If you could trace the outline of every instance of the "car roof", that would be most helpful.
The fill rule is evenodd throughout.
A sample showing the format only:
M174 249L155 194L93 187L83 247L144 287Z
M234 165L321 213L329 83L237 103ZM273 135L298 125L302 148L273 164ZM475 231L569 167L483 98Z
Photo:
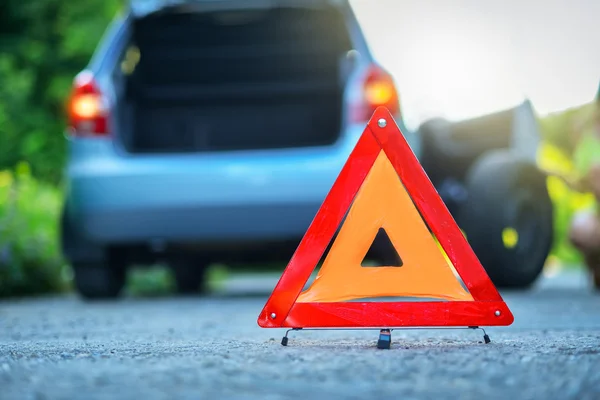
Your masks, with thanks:
M133 16L139 18L155 13L167 10L198 11L220 11L235 10L266 9L285 6L288 7L320 7L328 5L333 5L337 6L348 5L348 0L129 0L129 9Z

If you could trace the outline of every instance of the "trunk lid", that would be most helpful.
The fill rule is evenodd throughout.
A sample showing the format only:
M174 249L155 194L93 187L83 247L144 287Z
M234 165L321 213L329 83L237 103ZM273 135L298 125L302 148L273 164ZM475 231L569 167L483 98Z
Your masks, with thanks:
M334 143L340 135L343 116L343 97L348 73L344 65L352 45L343 10L327 1L300 2L291 0L257 1L138 1L131 2L137 5L136 17L131 23L131 40L121 64L126 63L128 54L137 54L134 64L121 69L126 76L123 95L119 102L119 134L126 150L133 153L164 152L196 152L322 146Z

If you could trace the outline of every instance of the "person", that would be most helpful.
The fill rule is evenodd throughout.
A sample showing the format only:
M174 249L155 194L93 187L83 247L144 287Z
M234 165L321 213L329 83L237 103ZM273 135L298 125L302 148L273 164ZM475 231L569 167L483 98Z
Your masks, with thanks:
M592 281L596 290L600 290L600 188L600 87L595 101L587 106L583 111L583 117L575 129L578 139L573 155L573 161L576 173L575 179L568 179L561 177L570 188L579 192L592 193L596 200L591 207L577 211L571 222L569 233L569 239L571 244L582 253L586 264L592 276Z

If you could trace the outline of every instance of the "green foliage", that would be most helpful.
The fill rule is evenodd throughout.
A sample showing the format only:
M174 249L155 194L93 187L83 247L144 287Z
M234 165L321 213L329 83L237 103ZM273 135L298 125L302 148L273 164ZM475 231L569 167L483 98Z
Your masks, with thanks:
M149 266L141 266L138 268L132 268L129 272L127 282L127 291L129 295L136 297L152 297L169 296L176 292L176 284L171 270L165 265L157 264ZM227 278L229 278L230 270L226 265L216 264L210 266L206 274L206 283L208 291L218 291L223 289L223 285ZM270 272L275 271L281 271L284 267L271 265L267 266L258 270L252 268L249 272L253 274L266 271Z
M30 175L28 163L20 163L14 174L9 171L0 171L0 297L17 296L62 291L68 287L68 269L62 258L59 247L58 222L62 199L61 191L52 185L38 181Z
M59 291L67 287L69 270L64 264L59 249L58 225L62 194L57 185L60 181L65 155L64 129L65 125L65 107L74 75L86 66L106 27L117 11L123 0L88 0L81 2L62 0L5 0L0 3L0 110L0 297ZM9 170L15 168L17 172L14 176Z
M164 266L158 265L154 265L143 268L133 268L128 272L127 288L130 295L137 297L157 297L174 294L175 289L175 282L171 271Z
M65 104L74 75L86 66L106 27L117 11L122 0L87 0L82 2L62 0L5 0L0 3L0 89L0 170L13 167L21 160L29 160L34 176L56 183L60 180L65 154L64 126Z

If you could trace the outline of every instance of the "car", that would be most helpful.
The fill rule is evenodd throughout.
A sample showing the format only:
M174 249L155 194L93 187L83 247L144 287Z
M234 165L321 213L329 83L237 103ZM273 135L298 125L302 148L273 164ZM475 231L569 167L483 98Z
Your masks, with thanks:
M114 19L87 66L75 77L69 102L68 157L65 173L67 190L60 226L63 253L73 268L76 290L86 299L115 298L122 293L128 268L163 260L172 268L179 293L195 293L203 287L208 266L215 262L255 264L288 261L377 106L387 107L434 182L493 279L500 283L523 285L532 280L546 257L548 212L514 216L505 215L512 207L548 205L537 168L510 149L493 156L488 150L506 145L512 131L510 124L494 129L477 121L460 125L435 120L414 131L406 128L394 79L373 57L348 0L276 1L234 0L174 0L170 2L131 0L127 11ZM390 260L393 251L379 237L368 255L376 260ZM507 228L520 244L509 249L499 244ZM544 243L535 257L530 254L530 235ZM525 174L536 182L534 186L518 177Z

